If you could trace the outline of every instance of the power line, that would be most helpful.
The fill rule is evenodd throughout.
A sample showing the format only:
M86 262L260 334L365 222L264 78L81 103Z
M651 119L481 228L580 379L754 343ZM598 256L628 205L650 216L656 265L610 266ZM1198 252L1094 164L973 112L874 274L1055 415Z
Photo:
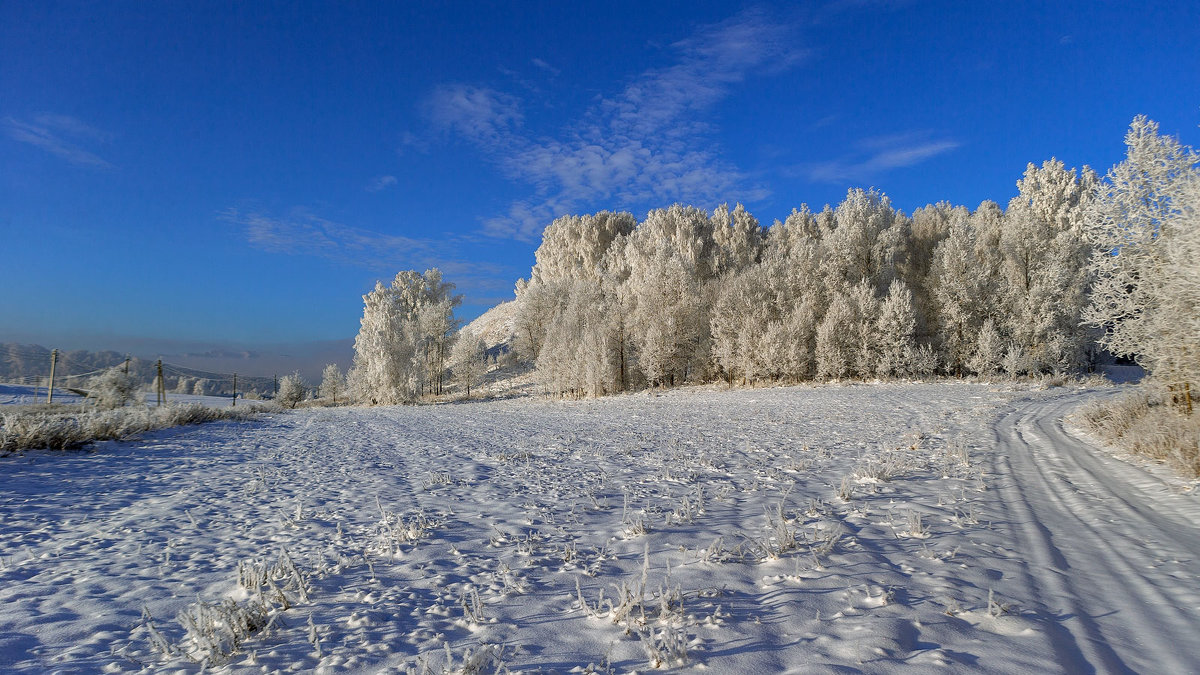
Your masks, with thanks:
M101 368L88 372L63 376L63 379L81 378L90 376L107 371L116 366L107 367Z

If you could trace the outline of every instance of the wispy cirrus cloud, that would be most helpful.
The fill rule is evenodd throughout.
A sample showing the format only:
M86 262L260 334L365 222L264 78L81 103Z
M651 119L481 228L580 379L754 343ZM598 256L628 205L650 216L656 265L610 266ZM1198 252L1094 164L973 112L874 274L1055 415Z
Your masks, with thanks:
M521 124L522 116L518 98L489 88L456 83L440 85L432 93L424 104L427 116L440 131L455 133L475 143L488 147L507 145L512 142L513 129Z
M553 76L558 76L562 70L550 64L546 61L540 58L531 58L531 64L536 67Z
M111 135L95 128L71 116L52 114L40 114L29 120L24 120L8 117L3 120L3 125L8 136L14 140L39 148L78 166L101 168L112 168L112 164L85 147L85 145L105 144L111 141Z
M220 214L221 218L242 228L247 242L260 250L272 253L313 256L387 275L406 269L424 270L435 267L473 293L511 290L511 280L518 271L503 266L460 259L456 250L460 243L450 238L417 238L386 234L325 219L304 208L295 208L283 217L256 211L229 209Z
M531 186L533 195L513 202L505 213L483 221L485 234L533 241L553 217L597 202L610 209L682 201L699 202L740 198L749 201L765 196L765 190L751 186L741 170L722 157L713 139L715 127L705 118L714 106L729 97L738 85L754 74L779 72L796 64L806 53L794 47L793 29L760 10L748 10L720 23L704 26L669 47L672 63L641 72L614 95L601 98L576 121L550 137L525 132L519 99L495 89L458 84L437 87L424 107L434 126L474 143L507 177Z
M370 181L365 188L366 191L374 193L382 191L398 183L398 179L392 175L383 175L375 178Z
M961 144L955 140L937 137L929 132L914 132L903 134L868 138L856 143L856 151L838 159L802 166L800 172L811 180L821 182L867 181L889 170L913 166L932 158L957 149Z

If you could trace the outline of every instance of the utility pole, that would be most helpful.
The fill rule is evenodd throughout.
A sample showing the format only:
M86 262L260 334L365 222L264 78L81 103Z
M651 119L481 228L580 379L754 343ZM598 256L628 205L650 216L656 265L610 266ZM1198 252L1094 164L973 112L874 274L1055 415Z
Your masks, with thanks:
M233 399L232 406L236 408L237 392L237 373L233 373Z
M157 373L156 382L156 393L157 405L161 406L165 400L165 386L163 378L162 363L161 359L158 359L156 366Z
M273 398L277 397L278 391L278 377L276 373L274 376L273 394Z
M54 386L54 381L58 349L53 349L51 355L51 360L49 382L47 403L52 403Z

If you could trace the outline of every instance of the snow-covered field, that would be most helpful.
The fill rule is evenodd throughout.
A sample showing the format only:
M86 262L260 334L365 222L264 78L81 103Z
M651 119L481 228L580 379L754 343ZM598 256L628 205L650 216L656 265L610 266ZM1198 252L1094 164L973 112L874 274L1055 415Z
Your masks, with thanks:
M47 392L46 387L21 384L0 383L0 405L26 405L46 402ZM81 401L82 397L68 391L56 389L55 394L55 402L72 403Z
M706 387L568 403L528 398L436 406L299 410L245 422L158 431L132 443L102 443L83 453L35 452L5 459L0 504L0 671L198 671L204 657L234 672L315 670L417 672L492 672L500 662L512 672L624 672L662 666L722 673L813 672L1200 672L1200 494L1155 469L1098 451L1065 429L1061 418L1082 401L1114 391L940 383L825 386L728 391ZM222 614L246 620L236 638L211 617Z

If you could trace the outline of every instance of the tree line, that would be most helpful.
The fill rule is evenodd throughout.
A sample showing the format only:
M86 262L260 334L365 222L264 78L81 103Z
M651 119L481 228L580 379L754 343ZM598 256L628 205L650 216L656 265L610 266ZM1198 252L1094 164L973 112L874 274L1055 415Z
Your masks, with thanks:
M560 216L545 229L529 279L517 282L514 348L517 357L533 364L546 391L571 396L590 396L716 380L745 383L1003 373L1011 375L1075 371L1095 363L1102 348L1134 359L1177 387L1195 380L1200 332L1197 157L1191 148L1158 133L1157 124L1138 116L1126 136L1127 157L1102 178L1086 166L1077 171L1054 159L1027 167L1006 207L987 200L973 210L941 201L905 214L878 190L851 189L841 203L815 211L805 205L766 228L740 204L708 211L680 204L650 211L640 223L630 212ZM387 404L440 392L450 361L471 364L483 346L471 335L454 359L456 295L435 269L425 273L405 272L368 294L349 385L362 401Z

